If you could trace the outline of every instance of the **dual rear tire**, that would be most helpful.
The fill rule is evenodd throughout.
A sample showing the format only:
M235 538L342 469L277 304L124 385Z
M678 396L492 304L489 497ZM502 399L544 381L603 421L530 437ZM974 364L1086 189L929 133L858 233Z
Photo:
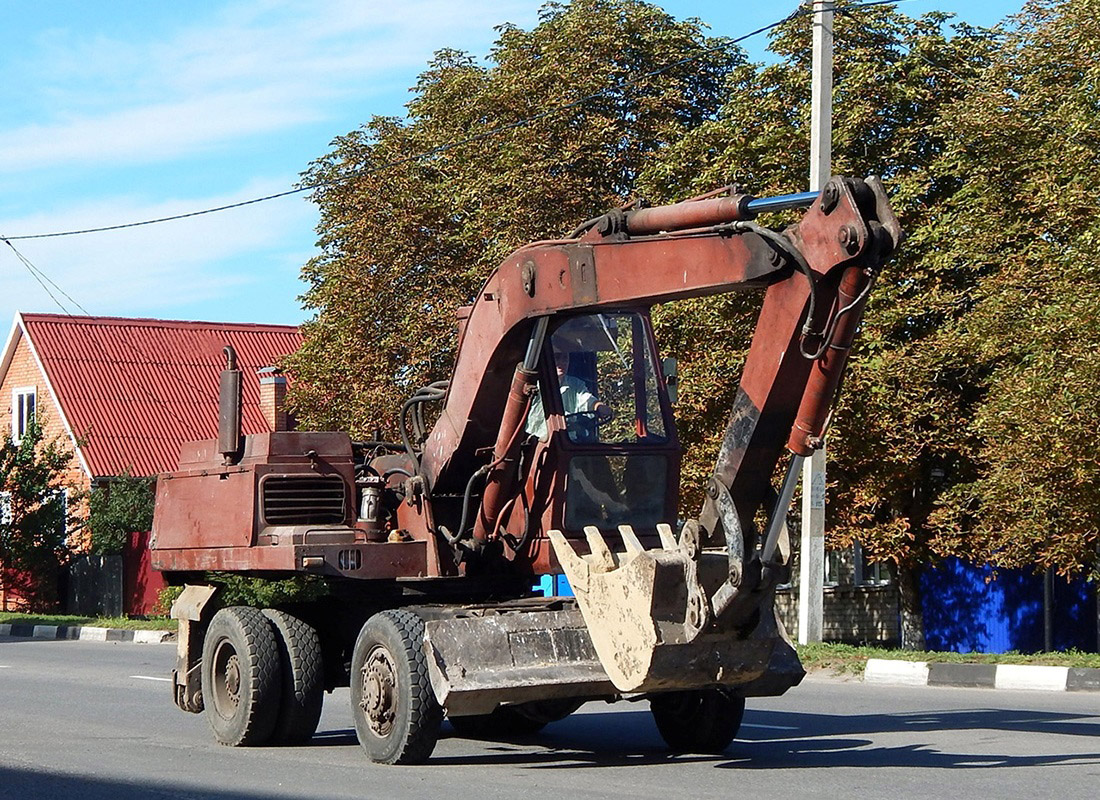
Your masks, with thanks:
M317 632L305 622L284 612L243 607L228 607L218 611L211 620L204 640L201 671L202 691L207 719L217 741L228 746L250 746L297 743L311 739L319 721L324 690L320 642Z

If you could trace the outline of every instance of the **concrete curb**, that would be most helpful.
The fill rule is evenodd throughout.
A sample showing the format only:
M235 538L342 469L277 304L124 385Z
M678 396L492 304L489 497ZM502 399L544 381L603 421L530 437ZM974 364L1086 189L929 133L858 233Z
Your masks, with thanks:
M53 640L73 640L107 642L127 642L139 644L156 644L175 641L175 632L164 630L146 630L112 629L90 626L67 626L12 624L0 624L0 636L6 636Z
M877 684L945 686L1036 691L1100 691L1100 669L1045 666L999 664L1000 665L922 662L881 659L869 659L865 667L864 682Z

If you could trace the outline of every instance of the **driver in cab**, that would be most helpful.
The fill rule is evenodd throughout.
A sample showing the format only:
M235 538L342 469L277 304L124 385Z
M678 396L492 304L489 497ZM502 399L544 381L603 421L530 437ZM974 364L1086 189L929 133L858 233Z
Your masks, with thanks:
M567 373L570 354L555 346L553 350L556 372L567 428L573 441L585 441L592 437L579 420L582 415L591 417L597 425L613 418L613 411L606 403L598 399L588 388L584 381ZM546 417L541 395L537 395L533 398L526 426L527 433L542 439L547 435Z

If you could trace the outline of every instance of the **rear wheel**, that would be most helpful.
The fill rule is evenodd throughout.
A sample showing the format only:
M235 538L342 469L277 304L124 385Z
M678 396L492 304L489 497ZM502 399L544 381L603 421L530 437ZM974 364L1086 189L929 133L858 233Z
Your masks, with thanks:
M230 746L260 745L268 741L274 728L280 704L281 676L278 641L271 623L259 609L244 607L228 607L217 612L208 626L203 646L201 674L202 691L206 716L218 742Z
M686 753L721 753L727 748L736 736L741 724L745 707L745 699L718 689L670 692L654 695L650 698L651 711L660 734L671 750Z
M443 714L430 686L426 657L423 650L424 624L418 616L406 610L388 610L374 615L365 623L356 641L351 662L351 702L356 731L360 743L372 761L389 764L421 764L428 759L437 741Z
M314 628L299 618L282 611L267 609L263 613L273 624L278 633L282 678L280 706L271 741L282 744L302 743L309 740L316 731L322 709L324 686L320 637Z

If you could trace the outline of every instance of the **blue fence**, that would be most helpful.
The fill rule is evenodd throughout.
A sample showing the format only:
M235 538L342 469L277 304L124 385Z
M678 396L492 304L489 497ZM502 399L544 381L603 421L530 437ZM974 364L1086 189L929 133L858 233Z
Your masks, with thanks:
M1007 651L1035 652L1044 649L1043 577L1026 570L998 570L995 580L991 569L970 565L956 559L949 559L936 568L924 571L921 581L926 643L929 650L999 653ZM1097 624L1096 586L1083 580L1068 583L1057 576L1053 582L1053 643L1056 650L1074 649L1097 651Z

